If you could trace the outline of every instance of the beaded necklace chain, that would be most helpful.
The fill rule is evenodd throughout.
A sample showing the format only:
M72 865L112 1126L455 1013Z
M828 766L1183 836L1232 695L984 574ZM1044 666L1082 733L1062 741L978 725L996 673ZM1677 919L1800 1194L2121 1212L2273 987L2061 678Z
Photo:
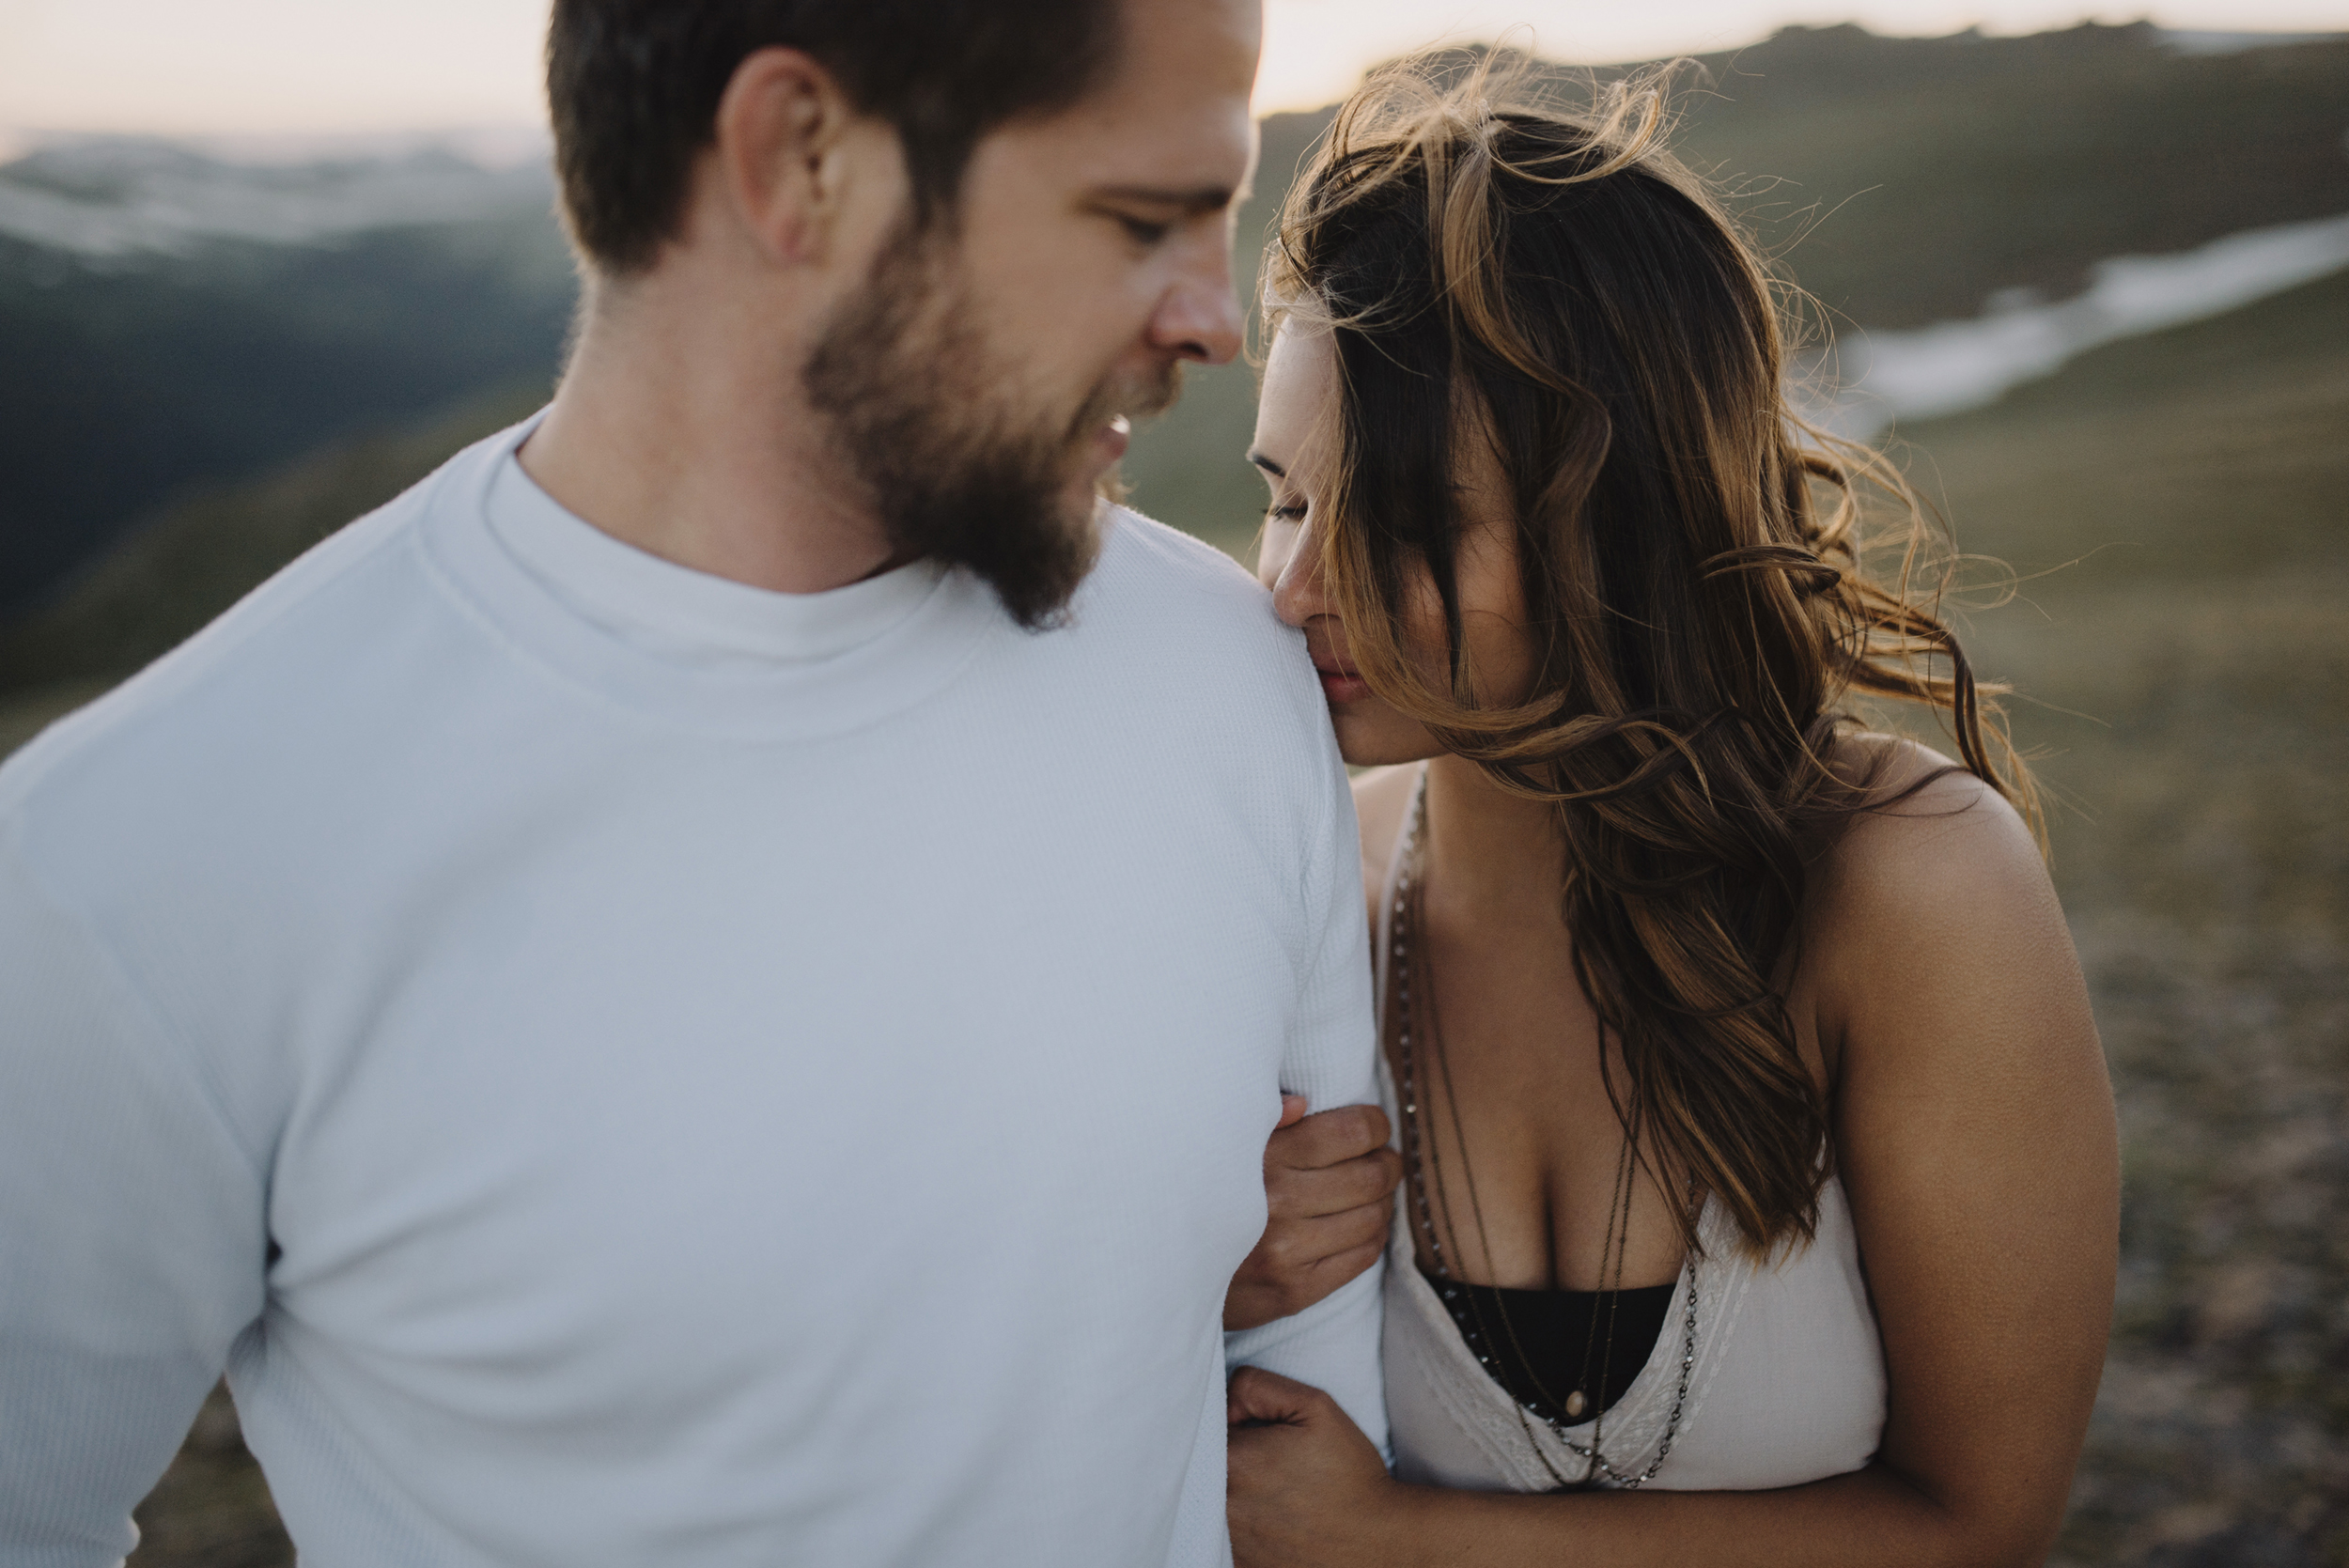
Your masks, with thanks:
M1423 769L1414 797L1389 921L1389 964L1395 993L1391 1005L1407 1173L1407 1205L1439 1278L1453 1279L1434 1211L1443 1211L1444 1228L1455 1234L1446 1183L1420 1107L1419 1058L1423 1048L1443 1079L1473 1223L1489 1262L1484 1220L1439 1031L1423 942L1415 953L1412 938L1423 894L1427 780ZM1510 1402L1535 1456L1559 1490L1611 1485L1635 1490L1657 1475L1672 1450L1686 1405L1698 1343L1698 1279L1693 1258L1686 1266L1682 1352L1673 1400L1656 1458L1637 1476L1620 1473L1601 1453L1605 1410L1594 1419L1591 1442L1586 1446L1566 1436L1568 1428L1546 1412L1532 1411L1567 1449L1587 1461L1579 1478L1563 1476L1534 1438L1527 1407L1513 1396ZM1606 1366L1611 1361L1614 1317L1627 1237L1633 1166L1631 1139L1627 1134L1612 1193L1600 1268L1602 1282L1613 1265L1613 1289L1608 1292ZM1548 1406L1578 1416L1586 1404L1579 1388L1562 1404L1535 1381L1534 1391ZM1531 1378L1531 1368L1500 1296L1494 1301L1502 1329ZM1499 1349L1473 1292L1469 1304L1485 1343ZM1595 1312L1582 1366L1586 1385L1598 1328Z

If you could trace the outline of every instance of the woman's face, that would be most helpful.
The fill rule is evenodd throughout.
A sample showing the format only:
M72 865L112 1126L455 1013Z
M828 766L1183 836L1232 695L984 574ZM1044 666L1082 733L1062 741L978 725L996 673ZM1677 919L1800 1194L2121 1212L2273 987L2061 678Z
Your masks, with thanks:
M1268 359L1251 461L1263 472L1272 493L1257 568L1283 621L1305 631L1345 761L1361 767L1435 756L1445 749L1423 725L1373 694L1351 661L1348 635L1326 595L1322 564L1329 522L1318 503L1327 494L1338 383L1334 348L1326 330L1282 328ZM1536 658L1525 629L1513 508L1501 465L1482 437L1465 441L1454 465L1463 528L1454 564L1469 660L1483 705L1502 706L1530 697ZM1448 688L1443 614L1433 575L1420 566L1412 572L1399 640L1422 679L1440 692Z

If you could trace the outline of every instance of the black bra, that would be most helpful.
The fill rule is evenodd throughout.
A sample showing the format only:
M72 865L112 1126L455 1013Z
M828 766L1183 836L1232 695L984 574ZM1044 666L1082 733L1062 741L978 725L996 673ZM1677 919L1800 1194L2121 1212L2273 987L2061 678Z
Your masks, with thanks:
M1614 1292L1610 1333L1608 1293L1492 1287L1428 1275L1422 1272L1448 1311L1466 1345L1496 1383L1536 1415L1558 1425L1579 1425L1617 1404L1650 1358L1663 1328L1677 1286L1673 1283ZM1578 1415L1569 1416L1563 1406L1571 1392L1579 1389L1587 1403ZM1587 1361L1592 1385L1581 1382Z

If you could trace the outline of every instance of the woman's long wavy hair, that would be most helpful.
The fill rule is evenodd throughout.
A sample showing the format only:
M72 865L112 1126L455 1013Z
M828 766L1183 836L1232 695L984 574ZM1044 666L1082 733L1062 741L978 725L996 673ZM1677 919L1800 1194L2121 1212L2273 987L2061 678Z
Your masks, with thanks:
M1760 254L1702 181L1663 148L1667 114L1659 82L1617 84L1579 113L1546 102L1521 60L1496 55L1447 90L1425 60L1387 68L1347 102L1291 193L1267 259L1268 325L1329 329L1339 366L1334 482L1317 497L1328 592L1369 686L1510 791L1551 803L1565 849L1563 900L1579 985L1619 1048L1623 1085L1603 1050L1609 1092L1636 1150L1658 1178L1713 1194L1757 1253L1812 1233L1831 1156L1826 1098L1803 1062L1783 992L1796 962L1808 861L1853 812L1885 804L1884 792L1836 761L1849 695L1906 700L1943 714L1967 769L2030 813L2030 784L1937 607L1941 582L1917 589L1925 518L1901 475L1875 451L1821 434L1790 406L1779 300ZM1487 439L1514 496L1517 560L1539 672L1529 699L1498 703L1480 691L1465 641L1455 571L1459 447ZM1430 578L1444 612L1449 681L1424 677L1401 630ZM1862 509L1904 523L1890 582L1862 570Z

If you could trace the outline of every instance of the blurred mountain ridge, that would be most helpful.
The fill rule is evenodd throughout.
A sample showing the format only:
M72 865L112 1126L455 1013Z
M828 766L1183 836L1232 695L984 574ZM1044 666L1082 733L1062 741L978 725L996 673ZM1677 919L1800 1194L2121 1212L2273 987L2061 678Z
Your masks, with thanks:
M18 620L29 636L91 613L73 590L115 543L198 507L226 529L222 489L366 442L462 424L458 410L519 384L551 386L577 287L540 162L492 163L428 146L372 158L251 164L151 142L99 141L44 148L0 170L0 621ZM1736 211L1814 301L1816 331L1897 334L1976 318L1990 300L2046 306L2084 298L2114 257L2173 256L2255 230L2349 214L2349 39L2195 52L2149 24L2088 25L2022 38L1884 39L1854 26L1788 28L1754 47L1700 59L1679 76L1677 150L1728 191ZM1262 491L1241 460L1253 419L1253 372L1235 365L1196 373L1178 410L1139 435L1127 467L1143 509L1234 549L1254 530ZM1294 172L1332 116L1330 109L1267 117L1259 193L1240 216L1239 271L1249 298L1262 241ZM73 206L83 228L126 246L85 252L6 233L9 196ZM251 232L271 224L305 241L268 242ZM1552 71L1603 81L1635 68ZM26 680L0 655L0 689ZM139 638L67 638L128 649Z
M1758 44L1716 54L1599 68L1539 62L1535 80L1568 90L1661 74L1675 119L1672 150L1723 191L1739 216L1829 313L1872 328L1906 328L1974 315L1998 290L2027 287L2058 301L2088 287L2092 267L2110 256L2184 251L2237 231L2349 213L2349 35L2174 35L2149 23L2085 23L2017 38L1967 31L1935 38L1882 37L1854 23L1786 26ZM1258 198L1241 223L1244 250L1272 219L1295 168L1333 118L1335 106L1267 117ZM1482 47L1447 52L1455 70L1484 54Z
M0 631L0 699L10 690L96 681L138 668L168 651L303 551L423 478L464 446L526 418L546 400L545 384L530 379L482 394L412 425L336 442L261 479L194 496L111 552L80 581L60 611Z
M2191 54L2150 23L2088 24L2027 37L1884 38L1854 25L1786 28L1758 45L1692 59L1673 72L1674 151L1723 191L1733 210L1809 303L1800 314L1814 351L1845 335L1918 333L2016 303L2056 307L2086 295L2115 258L2175 256L2248 232L2349 215L2349 36ZM1252 535L1265 500L1261 480L1240 460L1253 427L1253 372L1236 365L1195 372L1175 412L1140 433L1126 463L1137 505L1236 549ZM1334 117L1334 107L1266 118L1257 194L1238 221L1243 298L1255 298L1255 262L1294 175ZM1589 69L1550 65L1541 74L1568 98L1656 65Z
M543 159L502 165L483 163L450 147L428 144L397 155L280 163L231 161L180 142L150 137L88 137L57 142L0 166L0 235L87 258L147 253L183 255L210 240L241 240L273 244L306 244L370 229L473 222L520 214L544 217L552 211L553 181Z
M0 169L0 623L32 609L123 536L201 488L260 474L328 443L412 422L520 376L552 382L577 286L543 163L487 167L443 149L306 165L239 165L165 143L91 141L39 150Z

